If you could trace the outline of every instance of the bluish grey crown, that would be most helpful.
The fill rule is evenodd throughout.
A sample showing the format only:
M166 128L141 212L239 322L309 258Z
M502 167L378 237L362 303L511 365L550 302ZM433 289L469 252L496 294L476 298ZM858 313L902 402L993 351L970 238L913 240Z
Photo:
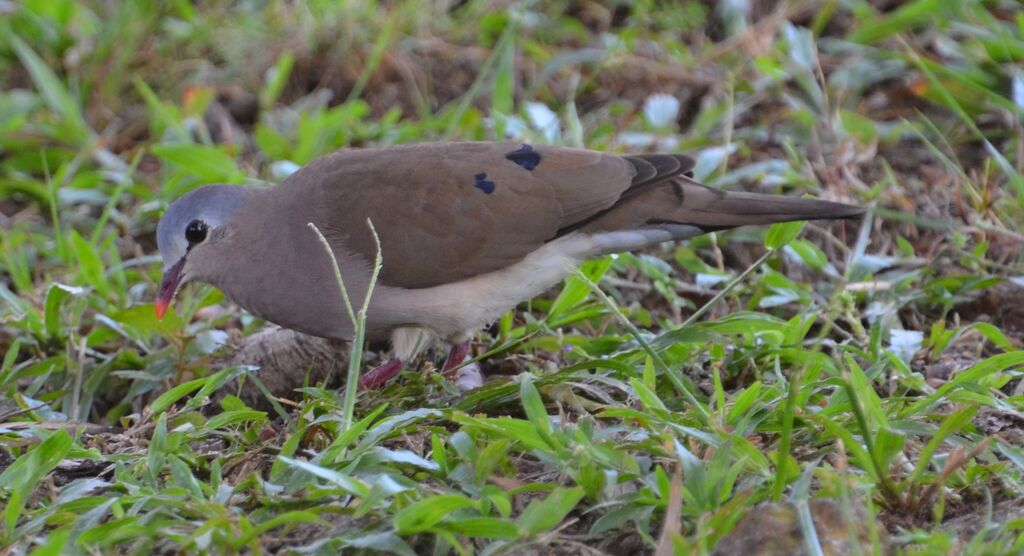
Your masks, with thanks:
M249 187L217 184L205 186L194 190L181 197L169 207L159 222L157 232L157 242L164 264L165 269L176 263L185 253L188 245L185 235L186 226L195 219L203 220L211 230L223 223L242 205L251 191Z

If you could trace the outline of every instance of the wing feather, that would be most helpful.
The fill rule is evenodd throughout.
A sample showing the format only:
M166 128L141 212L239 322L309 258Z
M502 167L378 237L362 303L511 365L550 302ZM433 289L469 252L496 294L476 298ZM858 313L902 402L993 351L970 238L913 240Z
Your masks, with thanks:
M329 238L369 261L374 257L374 244L365 219L371 219L381 240L383 261L381 283L392 287L421 288L454 282L512 265L559 234L560 230L588 219L614 205L631 186L638 166L612 154L559 147L534 147L509 143L429 143L379 149L341 151L313 162L279 186L307 188L302 196L310 199L313 218Z

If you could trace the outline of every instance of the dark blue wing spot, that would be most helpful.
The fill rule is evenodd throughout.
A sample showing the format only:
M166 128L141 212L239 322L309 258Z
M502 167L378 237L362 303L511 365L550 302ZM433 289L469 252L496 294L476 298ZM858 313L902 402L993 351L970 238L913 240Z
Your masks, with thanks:
M527 144L523 144L521 148L506 154L507 159L517 164L528 171L532 171L540 164L541 158L540 154L533 149L531 145Z
M493 181L487 180L487 173L480 173L475 175L475 187L482 191L486 194L492 194L495 189L495 184Z

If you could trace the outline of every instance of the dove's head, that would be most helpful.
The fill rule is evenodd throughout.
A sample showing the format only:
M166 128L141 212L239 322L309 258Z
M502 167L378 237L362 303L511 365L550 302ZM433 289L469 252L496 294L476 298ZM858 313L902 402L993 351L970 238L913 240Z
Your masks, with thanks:
M248 187L218 184L205 186L187 193L171 205L160 220L157 230L157 243L163 261L164 275L158 290L155 306L158 317L163 316L179 288L194 276L196 268L213 261L206 261L209 246L225 235L226 226L231 217L247 200L252 189Z

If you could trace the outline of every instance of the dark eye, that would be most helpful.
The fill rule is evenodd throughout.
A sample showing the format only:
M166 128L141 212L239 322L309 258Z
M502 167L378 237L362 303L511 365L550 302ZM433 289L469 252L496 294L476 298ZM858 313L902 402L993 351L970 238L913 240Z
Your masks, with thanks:
M201 242L206 238L208 227L204 221L196 219L190 222L186 228L185 233L185 237L190 247Z

